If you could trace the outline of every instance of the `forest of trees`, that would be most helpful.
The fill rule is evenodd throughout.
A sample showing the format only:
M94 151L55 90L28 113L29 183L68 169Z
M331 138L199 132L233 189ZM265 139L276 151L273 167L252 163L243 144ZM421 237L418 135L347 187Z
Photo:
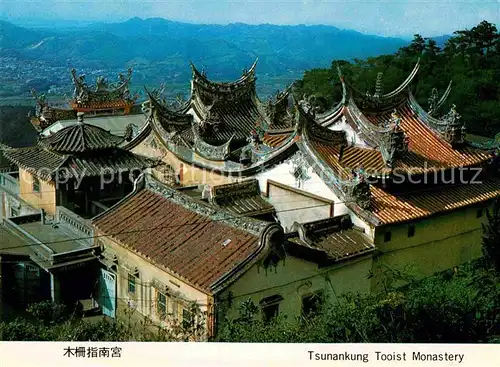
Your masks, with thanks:
M431 39L426 39L417 34L409 46L403 47L394 55L383 55L362 60L356 59L352 62L341 60L334 60L329 69L315 69L305 72L303 79L297 83L299 95L306 94L315 94L318 100L322 99L330 106L341 99L341 90L337 70L337 65L341 67L344 77L359 90L373 93L377 72L383 72L384 91L388 92L394 89L408 76L420 56L421 66L412 87L415 95L420 104L426 109L432 88L437 88L440 93L444 92L450 80L452 81L452 91L441 113L444 115L452 104L456 104L458 110L465 122L470 133L491 137L500 131L500 35L495 25L484 21L471 29L456 31L452 37L448 39L442 49Z

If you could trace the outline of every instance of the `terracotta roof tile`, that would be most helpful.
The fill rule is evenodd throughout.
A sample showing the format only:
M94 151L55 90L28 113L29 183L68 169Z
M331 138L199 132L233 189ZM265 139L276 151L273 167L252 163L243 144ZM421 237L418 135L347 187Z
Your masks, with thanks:
M214 186L212 189L213 194L212 199L212 203L236 215L248 215L246 216L265 214L274 212L274 207L262 197L258 181L254 179L255 180L249 180L221 185Z
M481 203L494 198L500 195L500 179L494 179L477 184L466 184L442 187L429 190L404 194L392 194L377 187L371 186L372 197L371 212L384 224L402 222L424 217L439 213L461 208L470 205Z
M451 145L439 137L414 113L408 103L404 103L396 110L401 119L401 127L409 137L409 152L400 157L396 163L396 167L405 169L412 168L422 168L421 171L424 172L423 163L427 162L428 170L437 169L444 169L452 167L469 166L477 165L488 160L491 156L486 152L468 147L460 149L453 149ZM390 120L391 111L384 114L366 116L370 121L377 125L382 125ZM416 170L412 173L419 173Z
M114 108L118 108L129 107L133 105L133 101L120 100L116 100L114 101L93 102L82 104L72 103L72 107L76 110L94 110Z
M263 143L268 146L274 148L281 146L288 139L292 133L285 133L283 134L265 134L263 138Z
M389 174L391 170L387 168L381 154L378 150L356 147L345 147L342 153L342 159L339 159L341 148L337 146L328 145L316 140L311 140L311 144L318 154L320 159L321 159L330 166L339 177L343 179L349 179L351 175L351 170L362 168L368 171L369 173L376 172L382 175Z
M315 250L325 253L330 260L338 261L354 255L358 255L373 251L374 246L363 232L353 226L348 214L301 224L295 224L296 230L299 226L302 230L288 235L288 240L306 249ZM326 259L319 256L318 261L325 261ZM295 250L300 252L300 248Z
M208 217L190 210L182 205L173 202L161 195L148 189L143 189L120 204L96 220L95 225L103 234L108 234L122 244L147 257L154 263L167 268L205 290L210 292L210 285L251 255L259 247L259 239L257 235L231 226L223 222L214 220ZM224 246L226 240L231 240L228 244Z

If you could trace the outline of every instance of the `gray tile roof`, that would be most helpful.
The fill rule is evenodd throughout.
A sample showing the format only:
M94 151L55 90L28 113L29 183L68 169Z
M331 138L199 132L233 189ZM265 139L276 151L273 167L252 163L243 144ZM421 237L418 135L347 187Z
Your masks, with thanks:
M49 150L61 153L79 153L91 151L103 150L115 147L122 142L123 138L114 135L99 127L83 123L78 123L62 129L47 137L40 139L39 144L44 147L48 148Z

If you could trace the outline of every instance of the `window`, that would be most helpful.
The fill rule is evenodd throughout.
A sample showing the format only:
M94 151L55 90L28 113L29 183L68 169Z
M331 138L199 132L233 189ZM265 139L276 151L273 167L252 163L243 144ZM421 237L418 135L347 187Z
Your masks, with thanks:
M322 305L323 301L323 293L321 291L311 294L307 295L302 298L302 315L305 316L313 315L319 311Z
M259 304L260 304L262 312L262 315L263 321L268 322L270 321L277 316L278 316L279 312L279 302L283 300L283 297L280 295L272 295L274 296L267 297L261 300Z
M32 188L34 193L35 192L39 193L40 191L40 182L38 178L33 176L33 183L32 181L33 188Z
M163 320L166 318L167 306L167 299L166 295L162 293L157 291L156 304L156 310L158 318L159 318Z
M263 317L263 321L268 322L278 316L279 312L279 303L271 305L270 305L263 307L262 308Z
M415 234L415 225L410 225L408 228L408 237L413 237Z
M128 274L128 293L132 295L135 295L136 293L136 279L135 275L131 274Z
M189 309L183 308L182 317L182 323L184 328L188 329L193 328L194 324L194 320L192 312Z
M476 215L477 218L481 218L483 215L483 211L482 209L478 209Z
M388 242L391 241L392 234L391 231L387 231L386 233L385 231L384 238L384 242Z

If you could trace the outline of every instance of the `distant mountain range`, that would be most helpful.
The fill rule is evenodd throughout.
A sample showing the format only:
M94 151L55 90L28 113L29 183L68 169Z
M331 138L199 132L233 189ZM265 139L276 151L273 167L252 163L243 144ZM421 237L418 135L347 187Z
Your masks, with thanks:
M168 73L164 78L182 80L191 74L188 63L190 59L199 67L205 67L209 76L218 79L231 79L239 76L243 67L249 67L259 56L259 74L274 77L290 75L298 78L305 69L328 66L333 59L345 59L360 58L393 52L406 43L403 39L372 36L349 30L343 30L330 26L288 26L236 24L224 25L203 25L175 22L159 18L144 19L134 18L124 22L108 24L102 23L72 28L68 26L59 29L25 28L0 20L0 56L8 55L30 60L42 60L54 65L69 65L108 69L124 68L129 65L139 65L143 67L158 67L161 72Z
M170 21L162 18L132 19L119 23L101 23L86 25L77 24L73 27L66 23L58 28L24 28L5 21L0 21L0 57L14 57L20 60L42 62L54 67L97 69L112 72L131 66L135 69L134 84L156 84L163 81L172 84L186 84L190 77L189 60L193 61L198 68L205 68L209 78L217 80L230 80L240 77L243 68L250 66L258 56L258 70L259 83L282 87L290 81L301 77L304 70L329 66L332 60L361 58L394 52L400 47L407 44L407 40L369 35L350 30L344 30L331 26L308 26L302 25L290 26L234 24L224 25L212 25L192 24ZM38 77L50 78L47 74Z

